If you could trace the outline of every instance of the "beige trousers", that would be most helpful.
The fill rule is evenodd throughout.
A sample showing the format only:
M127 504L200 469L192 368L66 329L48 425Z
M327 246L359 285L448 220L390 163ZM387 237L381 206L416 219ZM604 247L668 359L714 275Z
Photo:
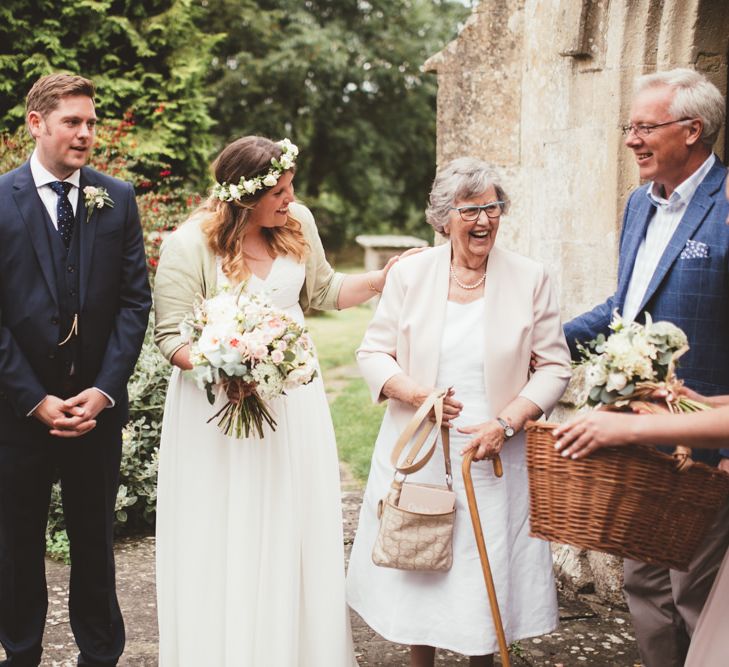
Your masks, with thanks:
M729 545L729 502L719 512L686 572L664 568L627 559L624 562L624 591L630 612L642 661L645 667L683 667L692 635L721 563Z

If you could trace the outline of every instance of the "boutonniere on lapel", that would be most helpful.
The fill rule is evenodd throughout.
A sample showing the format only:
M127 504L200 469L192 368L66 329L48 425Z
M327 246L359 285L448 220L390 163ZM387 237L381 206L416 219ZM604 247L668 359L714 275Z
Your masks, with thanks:
M86 223L89 222L93 213L94 209L100 209L106 206L110 208L114 208L114 202L109 195L106 188L93 186L87 186L83 189L85 200L85 205L87 210Z

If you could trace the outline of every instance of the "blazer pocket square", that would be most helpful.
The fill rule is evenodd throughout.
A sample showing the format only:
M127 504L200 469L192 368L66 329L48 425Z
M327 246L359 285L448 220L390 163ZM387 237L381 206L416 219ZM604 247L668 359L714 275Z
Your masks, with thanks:
M705 243L689 239L686 243L685 246L680 255L681 260L708 258L709 256L709 246Z

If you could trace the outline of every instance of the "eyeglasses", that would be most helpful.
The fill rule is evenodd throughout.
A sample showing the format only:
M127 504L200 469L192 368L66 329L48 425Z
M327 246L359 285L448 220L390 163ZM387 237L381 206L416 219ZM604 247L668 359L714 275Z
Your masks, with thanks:
M484 211L489 219L496 219L500 217L502 213L502 208L506 202L500 201L496 201L485 205L473 205L457 207L450 207L450 210L455 210L459 212L462 221L467 222L473 222L479 219L481 211Z
M682 118L657 124L637 124L639 125L631 124L625 125L621 128L623 136L628 136L632 131L639 137L647 137L654 129L672 124L691 120L691 118Z

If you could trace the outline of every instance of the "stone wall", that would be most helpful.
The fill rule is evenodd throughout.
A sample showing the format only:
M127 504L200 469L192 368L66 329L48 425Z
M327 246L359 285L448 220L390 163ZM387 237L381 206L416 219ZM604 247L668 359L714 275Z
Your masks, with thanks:
M680 66L699 68L726 94L729 44L729 14L726 0L481 0L456 40L426 62L425 68L438 74L438 164L465 154L487 159L500 168L513 203L510 214L502 220L498 243L545 262L558 286L565 320L601 302L614 291L621 215L628 194L640 182L631 152L624 146L620 127L627 122L634 78L643 73ZM568 578L582 587L592 585L606 600L620 600L620 580L614 559L561 548L554 558ZM725 158L724 132L715 148Z

